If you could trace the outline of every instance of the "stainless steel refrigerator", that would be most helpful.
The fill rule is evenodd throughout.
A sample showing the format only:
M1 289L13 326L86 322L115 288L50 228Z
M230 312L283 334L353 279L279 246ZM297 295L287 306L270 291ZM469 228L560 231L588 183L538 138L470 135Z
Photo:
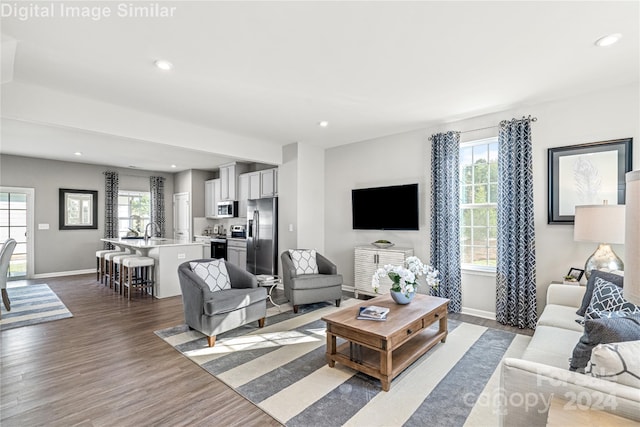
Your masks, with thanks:
M248 200L247 215L248 222L247 227L247 270L253 274L277 275L277 266L278 246L277 237L278 231L277 227L278 219L278 199L275 197Z

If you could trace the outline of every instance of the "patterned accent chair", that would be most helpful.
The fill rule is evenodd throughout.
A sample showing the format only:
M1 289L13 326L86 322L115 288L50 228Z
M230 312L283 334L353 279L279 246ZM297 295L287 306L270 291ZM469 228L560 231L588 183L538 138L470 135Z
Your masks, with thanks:
M342 295L342 276L338 274L336 265L319 253L315 253L315 262L317 265L317 273L301 273L299 268L294 263L291 252L304 252L299 250L286 251L281 254L281 258L283 271L283 283L285 295L292 305L294 313L298 313L300 305L332 300L334 300L337 307L340 306Z
M230 289L212 291L204 279L194 272L191 267L191 263L208 263L213 259L201 259L182 263L178 268L178 274L182 293L183 307L186 324L190 327L206 335L209 347L215 346L216 335L254 321L258 321L258 326L263 328L266 316L266 306L267 292L266 288L258 286L257 279L254 275L230 263L223 261L227 271L230 284Z

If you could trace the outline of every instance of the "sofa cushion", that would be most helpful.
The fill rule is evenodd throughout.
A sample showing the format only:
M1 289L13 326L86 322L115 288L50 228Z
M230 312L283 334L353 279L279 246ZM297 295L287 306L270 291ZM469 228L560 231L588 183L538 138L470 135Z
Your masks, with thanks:
M538 326L530 342L522 356L523 359L556 367L566 369L572 350L582 333L577 331L550 326Z
M640 314L627 315L629 316L593 319L585 319L585 330L574 349L570 364L570 369L575 371L584 369L591 357L592 349L597 345L618 342L640 340Z
M250 305L266 300L267 296L267 289L260 287L258 288L230 289L216 292L214 297L204 301L204 313L209 316L227 313L244 308Z
M622 288L621 288L601 278L596 278L595 284L591 301L585 312L585 319L594 319L602 317L612 317L609 313L615 312L622 314L629 314L640 313L640 308L623 298Z
M640 389L640 340L636 341L632 341L606 344L600 344L593 348L589 366L585 371L595 377L631 386Z
M340 275L305 274L292 279L291 284L291 289L299 290L324 288L338 286L342 286L342 276Z
M587 283L586 290L581 303L580 307L576 313L581 316L584 316L587 309L590 303L594 289L596 279L600 278L612 283L619 287L623 287L623 283L624 277L620 275L602 271L598 270L591 271L589 279Z
M202 278L212 292L215 292L227 289L231 289L231 284L224 260L216 259L207 262L191 262L190 266L193 272L201 278Z
M548 326L571 330L578 332L581 334L584 330L583 326L575 321L575 307L565 306L566 305L547 304L538 321L537 326Z
M289 250L290 255L297 275L314 274L318 274L319 272L317 263L316 258L316 250Z

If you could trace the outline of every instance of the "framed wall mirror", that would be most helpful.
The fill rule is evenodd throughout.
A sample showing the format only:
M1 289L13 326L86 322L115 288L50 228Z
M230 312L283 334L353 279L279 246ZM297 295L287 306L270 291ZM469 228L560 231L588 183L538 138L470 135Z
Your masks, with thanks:
M87 190L59 189L59 230L66 230L91 229L98 229L98 217L97 213L98 209L97 202L98 191Z

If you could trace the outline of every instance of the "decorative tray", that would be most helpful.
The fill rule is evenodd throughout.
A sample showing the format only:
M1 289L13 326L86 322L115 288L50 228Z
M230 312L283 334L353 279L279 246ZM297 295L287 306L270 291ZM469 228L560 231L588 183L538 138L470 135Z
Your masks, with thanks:
M394 243L388 242L372 242L371 244L375 246L376 247L383 249L386 249L394 246Z

